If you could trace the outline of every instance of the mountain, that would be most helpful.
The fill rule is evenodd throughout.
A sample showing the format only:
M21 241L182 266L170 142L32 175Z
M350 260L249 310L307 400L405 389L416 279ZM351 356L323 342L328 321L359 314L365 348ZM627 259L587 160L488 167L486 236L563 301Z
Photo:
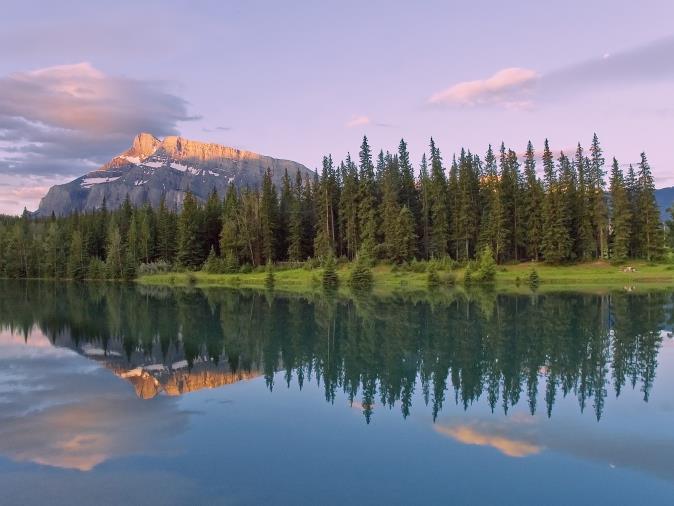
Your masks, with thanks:
M671 216L667 211L674 203L674 186L672 187L667 187L656 190L655 194L657 203L660 209L662 220L669 220Z
M267 168L271 169L274 183L279 187L285 171L293 178L298 170L305 176L313 176L313 172L300 163L275 158L216 144L205 143L174 136L167 137L161 140L148 133L140 133L133 141L131 148L98 169L65 184L53 186L41 201L37 212L40 216L68 214L75 211L86 211L100 208L104 201L109 209L119 208L128 194L132 204L137 206L148 203L156 207L164 195L168 206L175 209L181 206L186 192L189 188L199 200L205 200L215 186L222 197L231 182L238 187L256 187L261 185L264 172Z

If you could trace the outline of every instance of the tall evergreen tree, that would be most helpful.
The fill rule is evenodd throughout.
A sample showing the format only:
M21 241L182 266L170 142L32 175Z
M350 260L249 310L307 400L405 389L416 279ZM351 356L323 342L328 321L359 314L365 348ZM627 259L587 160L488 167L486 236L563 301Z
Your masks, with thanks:
M640 224L640 233L639 244L641 251L641 256L649 261L658 259L662 256L663 244L663 232L659 210L655 197L655 188L650 166L647 159L646 154L642 152L638 172L638 187L637 202Z
M610 180L610 191L612 207L612 215L611 226L612 230L611 239L611 257L617 261L624 261L628 256L630 252L630 248L632 228L632 211L628 191L626 187L623 175L617 160L613 158L612 170Z
M200 210L197 201L192 192L188 190L183 201L183 208L178 220L178 245L177 258L181 265L190 269L198 269L203 262L204 258L203 246L201 241L202 227L202 222Z
M366 136L364 135L359 155L360 162L359 175L359 227L360 233L361 253L369 259L375 258L376 239L377 229L376 198L375 178L374 169L370 147Z
M535 155L532 143L529 140L525 156L524 173L525 184L524 193L524 202L525 210L524 214L525 248L527 257L535 260L539 260L541 251L541 245L543 233L543 189L536 173L536 168Z
M431 168L429 189L430 213L430 230L429 253L431 257L444 257L447 253L449 234L449 221L447 197L447 181L442 164L442 159L440 151L435 145L434 141L431 137L430 144L430 156Z

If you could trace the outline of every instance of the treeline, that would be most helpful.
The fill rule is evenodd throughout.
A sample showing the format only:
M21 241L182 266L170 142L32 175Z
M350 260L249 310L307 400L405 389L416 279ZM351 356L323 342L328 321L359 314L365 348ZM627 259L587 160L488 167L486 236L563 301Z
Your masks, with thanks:
M309 178L285 173L280 188L274 187L269 169L260 188L237 189L231 185L223 199L215 192L202 204L188 190L179 214L162 205L157 209L131 207L128 198L119 210L101 209L88 213L34 220L27 212L20 218L4 218L0 226L0 274L7 277L134 278L140 265L156 262L196 270L205 265L212 271L234 272L243 266L337 256L351 260L357 256L400 263L418 259L450 257L459 262L472 260L488 249L499 263L532 260L560 263L605 259L619 262L636 257L653 261L663 257L666 238L656 202L652 173L645 152L636 168L630 165L625 174L615 157L611 162L607 186L607 166L596 134L587 153L580 144L571 158L562 152L555 158L546 139L540 160L530 141L523 157L502 145L496 153L490 146L483 158L464 149L446 167L439 149L431 138L428 157L424 154L415 172L405 141L401 140L396 153L380 152L375 158L365 136L356 162L350 156L336 165L331 156L324 157L321 174Z
M148 364L169 364L184 358L190 366L264 375L269 389L292 384L320 384L328 402L334 403L340 391L361 406L368 422L375 409L398 406L404 417L410 414L415 393L419 393L435 418L447 403L460 405L465 410L482 402L507 413L512 407L524 404L533 415L539 408L551 416L554 404L563 397L574 396L581 410L592 409L600 419L606 398L633 388L647 401L656 377L659 352L664 344L662 328L671 324L672 294L668 292L589 294L505 295L483 290L442 295L379 298L291 297L267 293L214 290L136 289L121 285L5 281L0 295L0 326L28 336L36 326L55 343L81 348L90 342L110 353L111 360L125 360L129 369Z

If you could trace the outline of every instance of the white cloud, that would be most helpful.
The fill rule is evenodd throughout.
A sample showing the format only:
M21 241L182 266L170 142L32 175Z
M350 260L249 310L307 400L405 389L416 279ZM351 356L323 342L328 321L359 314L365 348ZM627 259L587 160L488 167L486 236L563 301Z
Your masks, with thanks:
M496 104L511 108L523 108L530 104L528 94L532 87L540 77L536 71L524 68L511 67L500 70L488 78L478 80L459 82L442 91L433 94L428 100L430 104L441 105L475 106L479 105Z

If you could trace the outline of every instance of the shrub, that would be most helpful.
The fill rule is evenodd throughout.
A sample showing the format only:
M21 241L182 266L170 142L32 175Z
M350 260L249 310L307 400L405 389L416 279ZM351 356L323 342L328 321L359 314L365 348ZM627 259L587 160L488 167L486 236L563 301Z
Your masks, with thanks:
M358 254L355 264L351 272L349 280L349 286L353 289L367 289L371 288L373 281L372 273L369 264L370 262L366 255Z
M222 262L217 256L213 247L211 247L209 254L206 260L203 265L202 270L208 273L214 274L221 273L223 270Z
M195 274L191 272L188 272L186 276L186 278L188 285L192 286L196 285L197 281L197 278Z
M528 277L529 285L532 289L537 289L540 283L540 278L538 273L535 268L532 268Z
M333 256L329 255L326 259L322 276L322 283L323 287L327 289L336 288L338 284L338 276L337 276L335 260Z
M496 272L496 263L490 246L486 246L479 255L477 270L474 277L476 281L484 283L494 283Z
M417 273L422 273L427 272L427 266L428 268L427 262L422 261L418 261L415 259L413 259L409 266L409 270L412 272Z
M106 266L104 262L97 257L91 259L88 267L87 278L94 280L102 280L106 278Z
M250 263L245 263L240 267L239 271L240 273L245 274L251 273L253 269Z
M438 287L440 283L440 279L438 275L437 271L435 268L431 268L428 270L427 277L427 285L429 289L433 289Z
M222 273L236 273L239 267L238 264L238 260L236 256L232 251L228 251L222 260Z
M166 273L171 270L171 265L163 260L160 260L156 262L145 263L141 263L138 268L137 272L139 276L146 275L151 275L155 274Z

